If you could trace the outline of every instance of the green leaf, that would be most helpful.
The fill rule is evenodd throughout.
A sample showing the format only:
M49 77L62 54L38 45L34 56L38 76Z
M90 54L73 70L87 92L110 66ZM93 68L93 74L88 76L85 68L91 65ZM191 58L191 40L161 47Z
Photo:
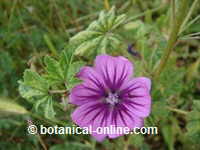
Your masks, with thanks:
M3 114L1 113L6 114L27 114L28 112L26 109L18 104L15 103L10 100L11 99L1 97L0 100L0 114Z
M73 63L69 66L67 77L68 80L70 80L75 77L78 72L80 71L81 67L82 67L86 64L82 61L78 61Z
M67 83L67 90L71 90L72 88L78 84L80 84L82 81L74 77L75 78L71 78Z
M77 55L82 55L86 52L91 49L93 49L98 50L96 49L100 50L102 50L97 48L97 47L101 42L103 38L104 37L100 36L96 38L91 39L93 40L87 41L86 41L80 44L76 49L74 54Z
M91 39L96 38L102 35L104 35L100 32L88 30L86 30L81 32L80 32L74 36L70 39L70 42L76 45L79 45L84 42L88 40L93 40Z
M37 112L40 105L48 100L48 96L45 96L39 99L37 99L37 100L34 105L35 105L36 112Z
M123 15L118 16L114 21L112 25L113 25L111 29L114 30L115 29L124 23L126 19L126 15L125 14L121 14ZM110 18L109 17L109 19L110 19Z
M162 127L162 131L164 139L168 146L169 150L173 150L174 140L173 128L172 130L173 127L170 125L165 125Z
M19 83L19 91L21 96L26 99L31 101L34 99L32 98L48 95L49 85L43 77L42 77L37 73L27 69L26 71L25 69L24 76L24 81L21 81L17 82Z
M54 118L55 114L53 106L53 104L52 95L51 97L48 93L48 89L44 90L40 90L42 89L40 88L45 85L43 85L45 83L48 87L48 85L44 79L36 73L31 71L25 71L26 74L24 76L24 82L20 81L19 82L19 91L22 97L32 102L33 103L36 110L37 112L38 110L38 109L43 103L45 106L44 113L46 118L50 119ZM40 85L39 85L38 81L45 82L42 84L40 82ZM37 84L41 87L39 87L36 86Z
M47 79L52 81L55 82L60 82L64 81L64 74L60 65L59 62L49 56L47 56L44 58L44 62L46 66L45 68L48 74L46 77Z
M67 75L68 69L72 62L73 58L73 52L74 54L73 48L68 45L63 51L60 56L60 58L59 63L61 68L63 72L64 79L68 78L67 77Z
M80 80L76 78L76 74L80 71L81 67L82 67L86 64L84 62L80 61L76 62L75 62L71 64L68 70L67 79L67 89L69 90L75 86L76 85L80 83L81 82Z
M24 84L35 89L45 92L47 92L49 88L49 86L45 79L42 77L36 72L30 71L32 70L27 69L26 71L25 69L24 76Z
M200 101L198 100L194 100L193 103L193 109L192 111L188 113L187 118L188 122L186 127L188 131L186 135L187 135L189 140L191 140L192 143L199 143L200 133Z
M30 70L26 70L24 73L24 81L19 81L19 91L21 96L35 105L36 111L38 111L39 106L46 101L47 101L48 110L53 110L53 107L49 101L50 101L49 98L50 97L48 92L50 87L46 80L41 76L37 73ZM46 116L53 116L53 114L52 112L49 112L50 114ZM46 108L47 110L47 107L45 107ZM47 114L46 112L45 114Z
M53 101L51 96L47 96L49 97L46 97L47 101L45 108L45 117L49 119L55 118L55 114L56 114L53 107Z
M48 94L49 86L45 79L42 77L37 73L30 70L26 70L24 73L24 81L19 81L19 91L22 97L27 98L25 99L30 99L34 97L35 96L39 96L46 95Z
M121 25L123 24L126 18L125 14L119 16L115 15L115 8L113 7L110 11L106 13L107 12L102 11L99 16L98 20L92 22L86 30L79 33L70 39L70 44L74 46L75 55L82 55L87 53L88 55L95 54L106 53L106 50L117 50L117 49L121 43L121 40L117 37L120 37L113 31L116 29Z
M39 90L26 85L25 84L25 83L21 81L17 82L19 83L19 92L22 97L28 100L31 100L35 97L42 96L46 94L46 93L43 92Z

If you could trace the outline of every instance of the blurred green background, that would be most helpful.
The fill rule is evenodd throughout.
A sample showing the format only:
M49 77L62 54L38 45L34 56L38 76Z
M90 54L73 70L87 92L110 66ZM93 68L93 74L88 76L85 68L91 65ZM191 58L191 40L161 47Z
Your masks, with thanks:
M0 99L17 103L29 110L33 109L31 105L19 95L18 88L18 81L22 78L24 70L27 68L40 71L43 66L42 60L45 55L52 54L52 47L60 54L70 37L83 30L94 20L96 19L100 11L109 9L113 5L115 6L118 14L124 13L132 19L129 23L125 25L119 30L119 34L125 39L125 45L134 44L134 48L139 51L144 58L147 58L143 65L147 67L146 75L155 66L162 53L163 48L166 44L171 27L172 29L170 14L172 8L170 0L76 0L1 0L0 5ZM152 114L147 120L147 125L159 127L159 134L155 135L123 137L113 140L106 140L102 143L96 143L90 136L82 135L70 136L46 135L40 136L28 135L26 131L27 123L27 119L32 119L39 124L46 122L29 116L13 115L8 114L0 113L0 149L4 150L9 150L44 149L41 143L45 143L46 147L51 150L57 150L72 149L77 150L88 149L113 150L117 149L144 150L165 150L169 149L184 150L195 150L200 149L200 82L199 65L200 61L199 54L200 44L199 40L200 26L200 7L198 0L189 20L197 19L189 25L180 35L181 39L177 43L175 50L172 54L172 59L169 63L168 67L162 77L161 83L154 85L154 89L152 93L154 102L152 109ZM135 63L139 73L141 61L127 54ZM147 59L154 53L149 49L158 49L153 56L151 64ZM124 51L128 48L123 46ZM191 0L190 7L194 1ZM4 106L2 102L0 108ZM62 118L70 117L66 115Z

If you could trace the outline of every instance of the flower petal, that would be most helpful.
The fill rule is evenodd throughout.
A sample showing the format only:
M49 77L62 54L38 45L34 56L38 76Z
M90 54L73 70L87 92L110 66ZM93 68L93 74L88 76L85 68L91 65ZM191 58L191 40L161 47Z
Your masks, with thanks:
M106 85L101 75L97 72L96 71L96 70L91 67L82 67L80 71L77 75L77 77L84 81L84 83L87 83L87 85L91 85L92 86L96 89L102 88L100 89L104 89L107 87L105 87Z
M84 127L88 127L89 129L91 125L92 128L92 131L96 131L98 127L102 127L106 126L106 121L108 110L106 105L102 103L96 102L92 102L85 104L79 107L73 112L72 116L71 116L73 121L78 125L83 128ZM95 132L92 132L93 137L97 140L100 141L101 141L108 135L106 134L99 134Z
M142 94L146 94L146 92L149 93L151 88L151 80L145 77L136 77L138 78L133 78L132 80L127 83L123 84L124 85L120 88L122 92L128 93L129 92L138 89L136 90L142 89L147 91L140 91L145 93L139 93Z
M99 133L99 129L102 130L104 130L104 126L105 127L107 126L107 122L109 114L109 110L105 108L106 109L102 109L102 111L96 118L93 122L92 126L92 130L95 132L92 132L92 136L98 141L100 141L100 142L104 140L104 139L107 135L107 133Z
M105 90L106 88L103 79L90 67L83 67L77 76L81 79L85 81L83 83L78 85L73 88L71 92L69 98L70 96L70 103L77 105L81 105L91 101L95 101L98 100L105 95Z
M69 102L72 104L79 105L77 106L82 105L88 103L88 102L97 101L102 97L102 91L98 89L95 89L85 85L86 84L82 84L75 86L72 90L69 96Z
M87 119L91 119L91 116L90 118L85 116L91 115L95 115L98 110L98 108L103 108L99 106L103 105L102 104L98 102L91 102L80 106L73 112L71 116L73 121L81 127L85 127L83 126L88 124L89 123L91 123L89 122L92 121ZM95 119L94 117L93 119Z
M103 76L104 82L109 86L107 87L113 90L117 90L120 86L132 76L133 72L133 66L131 62L127 59L124 57L114 57L106 55L99 55L101 56L97 56L95 60L95 69Z
M151 109L151 102L150 104L151 99L150 96L148 97L138 98L127 100L126 99L123 103L127 108L131 113L132 111L132 115L135 115L143 118L149 116Z
M140 118L134 115L133 115L121 106L119 105L117 110L116 108L114 112L113 110L113 114L111 118L111 122L113 123L110 123L116 127L118 128L115 128L115 131L118 130L118 133L112 134L108 134L109 138L116 138L116 137L124 135L125 130L129 129L129 133L134 127L142 127L144 123L143 120L143 118Z
M123 86L121 90L120 96L123 100L122 103L131 113L132 111L132 115L136 115L140 117L146 117L150 114L151 106L151 102L150 89L151 83L149 79L148 78L140 77L132 80L127 84Z

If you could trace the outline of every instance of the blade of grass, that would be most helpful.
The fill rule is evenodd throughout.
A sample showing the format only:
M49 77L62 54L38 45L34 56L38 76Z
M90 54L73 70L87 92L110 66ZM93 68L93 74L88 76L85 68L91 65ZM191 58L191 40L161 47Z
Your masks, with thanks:
M46 33L44 36L44 39L46 43L49 48L49 49L52 53L53 55L57 57L58 55L57 51L51 41L48 35Z
M196 17L187 24L182 30L182 32L183 32L193 24L198 20L200 19L200 15L199 15Z
M181 28L179 34L180 35L185 29L185 27L190 18L196 7L197 5L198 7L197 2L200 0L195 0L192 5L189 11L189 12L184 20L184 21L181 26Z

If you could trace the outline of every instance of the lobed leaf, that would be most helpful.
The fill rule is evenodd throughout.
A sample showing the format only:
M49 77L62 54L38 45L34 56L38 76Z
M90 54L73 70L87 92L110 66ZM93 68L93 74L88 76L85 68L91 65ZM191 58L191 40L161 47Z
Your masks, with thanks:
M106 13L107 12L102 11L99 16L98 20L95 21L90 24L86 30L79 33L70 39L70 43L75 46L74 51L75 51L75 55L82 55L87 53L89 55L93 54L98 55L96 54L106 53L106 50L116 50L122 42L117 37L118 35L113 31L125 22L126 16L124 15L118 15L120 16L115 15L115 8L113 7L110 11Z
M28 69L26 71L25 69L24 76L24 84L32 88L39 90L43 92L47 92L49 88L49 86L45 79L42 77L36 72L32 71Z

